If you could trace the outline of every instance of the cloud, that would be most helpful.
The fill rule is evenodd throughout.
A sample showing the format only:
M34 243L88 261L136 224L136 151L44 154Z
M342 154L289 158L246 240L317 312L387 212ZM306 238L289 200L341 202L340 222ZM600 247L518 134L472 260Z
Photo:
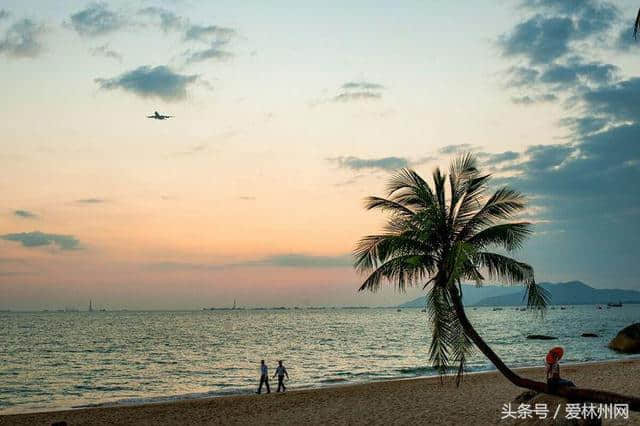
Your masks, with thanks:
M588 116L586 117L570 117L564 118L559 121L559 124L570 129L574 137L580 138L594 133L601 130L606 127L609 121L605 118Z
M16 210L12 213L14 213L14 215L22 218L35 218L39 217L35 214L26 210Z
M242 267L265 267L288 268L312 268L316 269L335 268L351 268L353 264L352 258L349 254L334 256L322 256L292 253L294 254L281 254L268 256L257 260L249 260L231 263L212 264L200 263L166 262L156 263L149 265L152 269L161 270L213 270Z
M159 19L160 28L166 33L173 31L183 31L188 25L188 19L181 17L170 11L159 7L148 7L138 11L138 14L156 17Z
M102 56L108 58L116 60L121 63L123 58L121 54L111 49L108 44L105 44L100 46L90 49L90 53L94 56Z
M606 1L592 0L566 1L544 0L527 0L522 4L531 9L546 12L550 12L567 16L572 18L575 24L576 37L586 37L592 35L597 35L610 29L619 16L619 10L614 4Z
M319 256L300 254L283 254L268 257L253 264L260 265L282 267L307 268L325 268L348 267L352 267L353 263L352 257L349 255L333 256Z
M237 34L235 30L231 28L212 25L205 26L197 25L190 25L186 30L184 36L184 40L194 40L208 42L213 39L219 42L228 42Z
M512 97L511 100L514 104L527 105L531 105L539 103L550 102L556 101L558 99L556 95L552 94L542 94L544 95L531 96L527 95L518 97Z
M632 21L628 22L624 22L623 26L619 29L618 35L614 42L614 48L621 52L630 52L634 49L638 49L640 45L633 37L633 22Z
M532 64L549 63L569 52L569 42L575 29L573 22L569 17L553 17L549 18L537 15L517 25L510 34L501 36L499 42L503 55L508 57L515 56L522 56L528 58Z
M497 170L509 173L495 180L499 183L507 183L529 196L533 207L544 212L545 221L536 220L536 238L531 241L527 254L533 264L538 263L557 273L575 276L577 270L584 277L603 283L624 282L633 286L640 269L635 257L640 238L640 199L637 188L640 177L640 105L640 77L621 78L622 71L615 65L585 58L586 53L611 50L612 42L620 44L622 37L631 38L631 24L621 36L617 9L610 2L589 0L573 1L531 0L523 4L538 15L527 19L501 38L504 55L526 60L525 66L517 65L507 71L509 89L526 89L532 92L517 95L534 99L538 94L564 92L567 101L561 104L570 114L557 122L568 131L567 142L530 146L516 158ZM556 26L544 27L551 19L565 20L572 32L566 35ZM525 46L527 35L520 31L524 25L534 25L530 47ZM549 38L556 38L555 42L547 43Z
M334 101L339 102L346 102L362 100L376 100L381 98L383 96L379 93L365 92L346 92L338 95L333 98Z
M0 235L0 238L9 241L20 242L25 247L38 247L50 245L56 245L62 250L74 250L79 248L79 241L74 237L70 235L53 234L43 233L39 231L35 231L33 232L28 232Z
M79 35L84 36L93 37L111 33L123 27L126 23L125 17L115 12L111 11L106 3L101 2L99 3L93 3L89 5L84 9L71 15L70 18L70 25Z
M598 62L585 63L581 58L571 58L567 64L551 64L540 76L539 82L543 83L552 84L557 88L566 89L572 88L580 84L590 84L600 85L610 83L617 77L618 67L611 64L605 64Z
M512 151L505 151L505 152L494 154L488 154L486 159L483 161L486 163L498 164L500 163L514 161L520 158L522 154Z
M4 39L0 39L0 53L4 53L6 56L16 58L36 58L43 50L42 39L47 30L44 24L37 23L29 19L22 19L12 24L5 32Z
M212 59L218 60L222 60L227 59L233 56L233 54L225 50L220 49L214 42L209 48L200 50L188 50L183 53L183 55L187 64L195 63L204 61Z
M506 87L517 87L530 86L536 82L540 72L534 68L518 66L514 66L507 71L507 75L510 77L507 83Z
M381 91L385 89L383 85L376 83L362 81L358 82L350 82L344 83L341 87L342 92L337 95L333 98L333 102L347 102L365 100L379 100L382 96Z
M210 60L222 60L230 58L234 54L224 48L237 36L237 31L232 28L215 25L203 25L191 24L189 19L179 16L172 12L162 8L156 7L148 7L138 11L138 14L155 17L159 19L159 25L165 33L170 32L181 32L185 42L202 42L207 43L209 47L202 49L188 49L181 54L185 59L186 64L190 64Z
M199 75L189 75L176 73L166 66L142 66L110 79L97 78L95 81L101 88L106 90L121 89L130 92L143 98L155 97L167 101L179 101L187 98L187 91L188 87L199 79Z
M10 12L4 9L0 9L0 21L6 19L10 16Z
M370 169L389 170L393 170L408 167L410 163L407 159L400 157L387 157L372 159L366 159L353 156L346 156L348 157L340 156L342 157L330 158L327 160L337 163L338 167L354 170Z
M469 144L454 144L445 146L438 149L438 153L446 155L459 153L471 151L478 149L480 147Z
M564 56L570 52L572 42L580 40L595 39L608 31L617 20L619 13L617 8L611 3L592 0L574 1L530 0L521 3L524 7L537 13L515 26L512 31L499 37L498 44L502 51L503 55L508 57L517 56L524 57L532 64L548 64Z
M360 82L347 82L340 87L345 90L381 90L385 87L376 83L362 81Z
M617 83L612 85L602 87L588 91L582 95L581 99L584 101L588 110L593 114L600 114L617 121L625 121L638 122L640 115L640 77L635 77Z
M84 199L80 199L76 201L77 203L88 204L96 204L105 203L106 201L105 199L95 198L88 198Z

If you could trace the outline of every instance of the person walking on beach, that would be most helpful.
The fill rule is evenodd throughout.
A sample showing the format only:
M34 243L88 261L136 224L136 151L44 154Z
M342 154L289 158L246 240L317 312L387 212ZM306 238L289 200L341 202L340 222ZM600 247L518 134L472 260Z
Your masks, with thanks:
M564 351L562 347L555 347L549 351L545 359L547 384L552 393L559 386L575 387L575 384L571 381L560 378L560 374L559 361L562 357Z
M286 375L287 381L289 378L288 373L286 369L283 364L282 360L278 360L278 366L274 375L274 379L277 375L278 379L278 385L277 392L280 392L281 387L282 388L282 392L286 392L286 388L284 384L284 379Z
M270 393L270 388L268 378L268 368L264 360L261 360L261 370L260 382L259 387L256 393L261 395L261 392L263 384L266 384L267 393Z

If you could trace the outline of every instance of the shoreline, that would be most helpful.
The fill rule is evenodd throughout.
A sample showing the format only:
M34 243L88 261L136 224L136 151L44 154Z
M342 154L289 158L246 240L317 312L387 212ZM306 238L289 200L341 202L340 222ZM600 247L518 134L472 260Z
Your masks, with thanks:
M422 394L430 389L454 399L462 398L471 401L472 418L484 417L487 422L500 420L496 415L503 403L507 403L523 391L509 383L498 371L490 370L466 374L461 387L456 388L451 375L445 376L442 384L438 376L400 378L362 383L345 383L321 387L293 389L283 394L273 392L269 395L244 394L185 399L137 404L118 404L89 407L0 415L0 425L47 424L63 420L75 424L155 424L161 422L168 424L210 424L225 421L225 423L263 421L255 412L265 407L279 412L286 417L292 415L287 408L295 405L294 416L301 409L308 414L321 408L340 411L362 410L359 404L365 403L370 414L384 408L388 399L400 401L404 399L415 400L415 393ZM618 360L594 361L562 365L562 372L580 385L634 395L640 395L640 360L637 356ZM542 380L543 367L532 366L514 369L521 375ZM377 423L385 414L376 415L370 418L361 415L345 422L349 423L372 422ZM363 400L353 406L345 400L355 395ZM320 417L307 419L312 423L329 421L320 413ZM437 406L438 402L428 398L420 403ZM449 420L464 418L450 412ZM387 397L376 403L371 402L382 395ZM482 401L481 407L476 406L473 401ZM640 420L634 413L630 419ZM288 417L291 422L297 421L295 417ZM190 418L197 413L201 413L195 419Z
M169 404L184 401L195 401L211 399L228 398L243 396L257 396L252 388L243 388L238 392L233 392L224 394L206 393L191 393L150 397L133 397L101 402L41 409L35 409L17 412L0 413L0 418L4 416L38 414L89 409L96 409L126 407L132 407L161 404ZM314 386L289 387L287 393L303 391L313 391L379 383L428 379L440 378L439 374L403 377L402 376L365 381L352 381L336 382ZM619 355L623 358L604 360L595 360L566 363L561 363L562 367L567 367L597 364L609 364L633 360L640 361L640 354L634 355ZM491 369L465 372L465 376L479 375L497 373L497 369L492 364ZM540 369L541 366L530 365L511 368L517 372L523 372ZM445 379L454 377L455 373L444 375Z

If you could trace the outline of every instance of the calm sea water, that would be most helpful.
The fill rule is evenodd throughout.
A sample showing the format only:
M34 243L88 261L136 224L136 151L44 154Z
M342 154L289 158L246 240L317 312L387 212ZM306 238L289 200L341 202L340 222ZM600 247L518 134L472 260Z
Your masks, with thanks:
M277 359L284 359L290 375L289 388L313 387L435 374L428 361L429 331L426 314L414 309L327 309L321 310L160 312L0 313L0 414L113 403L122 404L254 392L257 384L259 360L264 357L273 373ZM530 313L515 311L509 307L497 312L489 308L467 309L470 319L492 347L511 367L542 365L544 355L551 346L560 345L566 349L564 362L579 362L622 358L605 345L623 327L640 320L640 305L625 305L624 307L598 310L593 306L575 306L562 310L550 310L543 320ZM481 353L475 353L469 364L471 372L493 369ZM525 340L527 334L547 334L559 337L556 341ZM583 332L596 332L599 338L581 338Z

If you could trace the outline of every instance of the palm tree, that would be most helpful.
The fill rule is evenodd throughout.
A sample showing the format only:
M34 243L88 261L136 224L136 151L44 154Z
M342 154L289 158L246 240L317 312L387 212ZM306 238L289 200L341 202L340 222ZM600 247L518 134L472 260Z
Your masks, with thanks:
M491 175L478 172L476 159L469 153L452 161L448 176L437 167L433 174L433 188L413 170L403 168L390 179L387 198L371 197L366 198L366 210L379 209L391 214L382 234L365 236L358 243L354 251L356 271L368 275L359 290L377 291L384 282L394 285L397 290L403 291L409 286L422 285L427 292L426 303L432 330L430 360L442 375L455 365L457 369L456 384L460 384L467 358L474 344L513 385L545 393L554 393L575 400L609 403L629 403L631 409L640 410L640 399L591 389L560 387L552 392L545 383L524 378L506 366L499 356L490 348L474 328L466 315L462 300L462 281L472 281L480 286L486 277L525 286L528 308L543 313L549 301L549 294L535 282L533 267L502 254L489 251L492 247L501 249L507 254L519 248L532 231L532 225L526 221L510 222L526 205L523 195L507 187L499 188L489 195L487 185Z

